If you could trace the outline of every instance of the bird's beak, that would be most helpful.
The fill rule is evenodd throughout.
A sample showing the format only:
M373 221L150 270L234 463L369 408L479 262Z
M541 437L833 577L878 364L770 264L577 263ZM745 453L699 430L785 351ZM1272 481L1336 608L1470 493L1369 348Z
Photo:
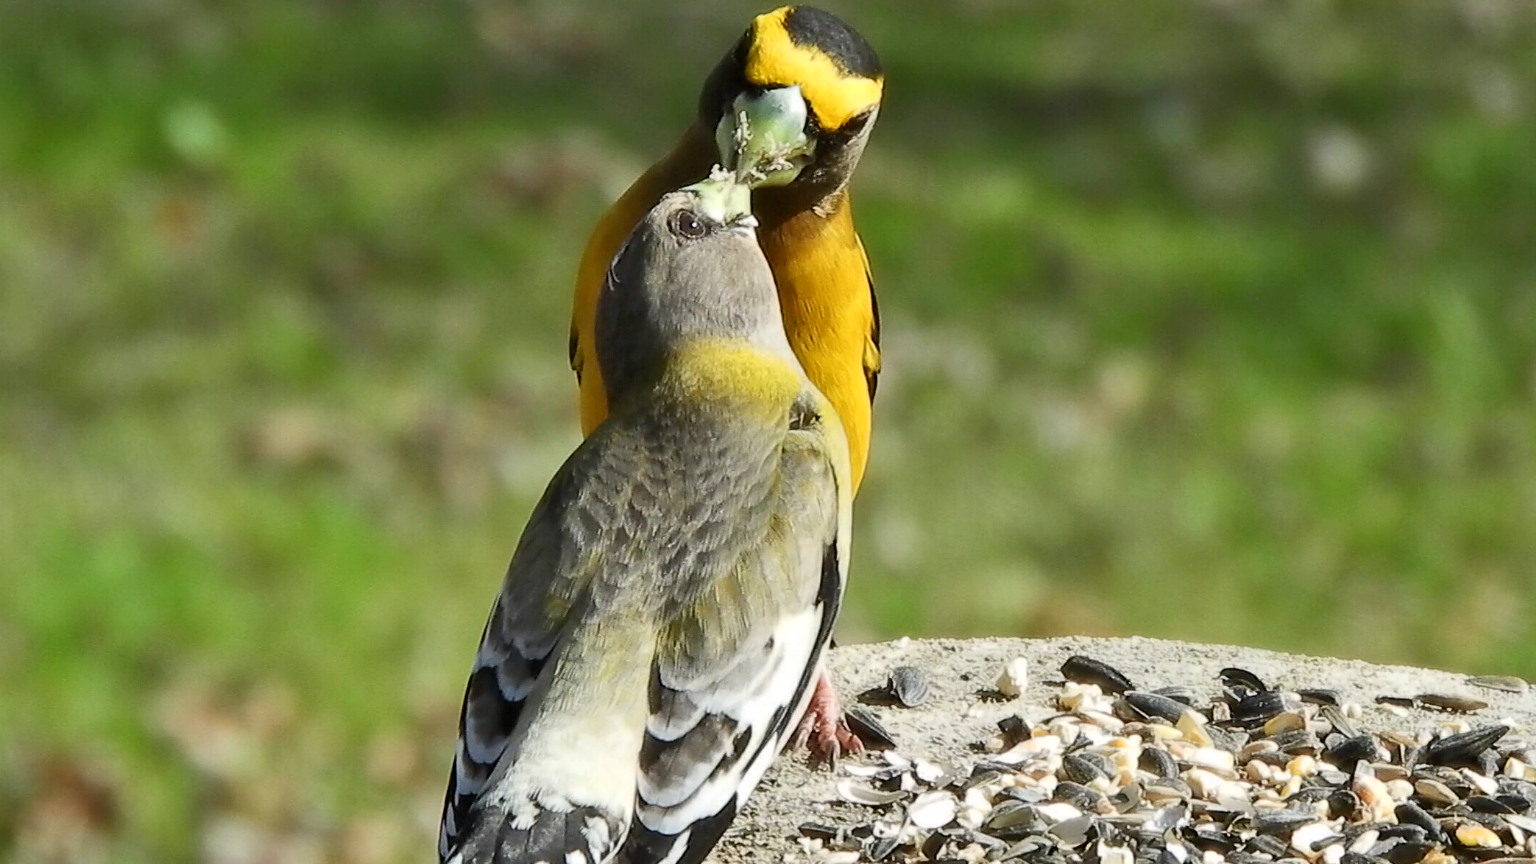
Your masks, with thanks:
M716 127L716 141L724 169L734 173L738 180L754 187L784 185L794 180L813 156L815 142L806 132L808 108L798 85L761 90L753 88L738 95Z
M726 172L687 187L683 191L693 192L697 199L697 212L707 219L727 228L750 234L759 223L751 213L750 187L736 180L734 176Z

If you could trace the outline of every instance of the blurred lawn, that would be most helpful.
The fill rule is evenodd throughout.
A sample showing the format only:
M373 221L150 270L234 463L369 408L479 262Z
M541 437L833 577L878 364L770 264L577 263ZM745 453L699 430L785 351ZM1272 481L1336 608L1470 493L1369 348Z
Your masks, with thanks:
M574 387L564 359L570 282L580 245L598 210L682 129L701 78L759 5L665 2L620 12L560 2L9 1L0 18L0 861L399 862L429 856L458 697L486 608L531 502L574 441ZM1092 3L972 1L945 5L837 4L886 59L889 97L855 190L886 316L886 363L843 640L946 634L1140 633L1536 676L1536 3Z

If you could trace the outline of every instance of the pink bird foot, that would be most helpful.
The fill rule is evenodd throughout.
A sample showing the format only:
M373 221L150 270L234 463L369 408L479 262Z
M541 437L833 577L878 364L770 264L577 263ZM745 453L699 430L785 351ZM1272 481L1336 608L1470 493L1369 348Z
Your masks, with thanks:
M858 755L865 750L863 742L849 726L836 691L827 672L823 671L818 680L805 713L798 728L796 739L797 743L809 747L813 761L835 766L841 755Z

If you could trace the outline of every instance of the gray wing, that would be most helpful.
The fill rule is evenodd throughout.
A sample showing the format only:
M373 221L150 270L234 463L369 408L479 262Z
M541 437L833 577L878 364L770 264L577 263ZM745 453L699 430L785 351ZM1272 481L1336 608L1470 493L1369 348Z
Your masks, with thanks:
M651 714L642 751L636 813L620 860L632 864L692 864L706 857L795 727L811 693L844 588L847 492L839 479L846 476L814 416L806 427L788 433L781 468L781 482L765 541L748 549L734 568L691 610L685 610L672 625L672 650L658 657L651 690Z
M447 786L438 843L439 858L446 862L464 838L475 804L501 760L527 700L548 661L556 651L570 611L587 591L592 574L591 562L573 550L606 548L623 529L623 522L616 514L634 471L623 461L624 449L607 446L607 435L600 432L587 440L559 470L535 508L522 535L484 629L465 692L456 751ZM592 489L607 490L607 494L589 494Z
M459 726L459 737L447 786L439 836L438 852L441 861L448 860L468 826L469 813L501 758L526 700L552 651L560 622L552 621L545 628L514 627L514 617L506 614L506 588L494 603L484 629L465 692ZM508 583L520 572L553 571L558 568L559 542L550 536L549 492L535 511L509 567Z

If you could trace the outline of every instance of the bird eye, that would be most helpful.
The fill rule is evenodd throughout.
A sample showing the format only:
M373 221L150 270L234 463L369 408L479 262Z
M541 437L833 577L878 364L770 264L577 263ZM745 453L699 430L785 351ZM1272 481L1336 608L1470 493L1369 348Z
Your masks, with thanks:
M683 210L672 214L669 220L669 228L676 235L686 239L696 239L704 236L707 232L707 228L692 211Z

